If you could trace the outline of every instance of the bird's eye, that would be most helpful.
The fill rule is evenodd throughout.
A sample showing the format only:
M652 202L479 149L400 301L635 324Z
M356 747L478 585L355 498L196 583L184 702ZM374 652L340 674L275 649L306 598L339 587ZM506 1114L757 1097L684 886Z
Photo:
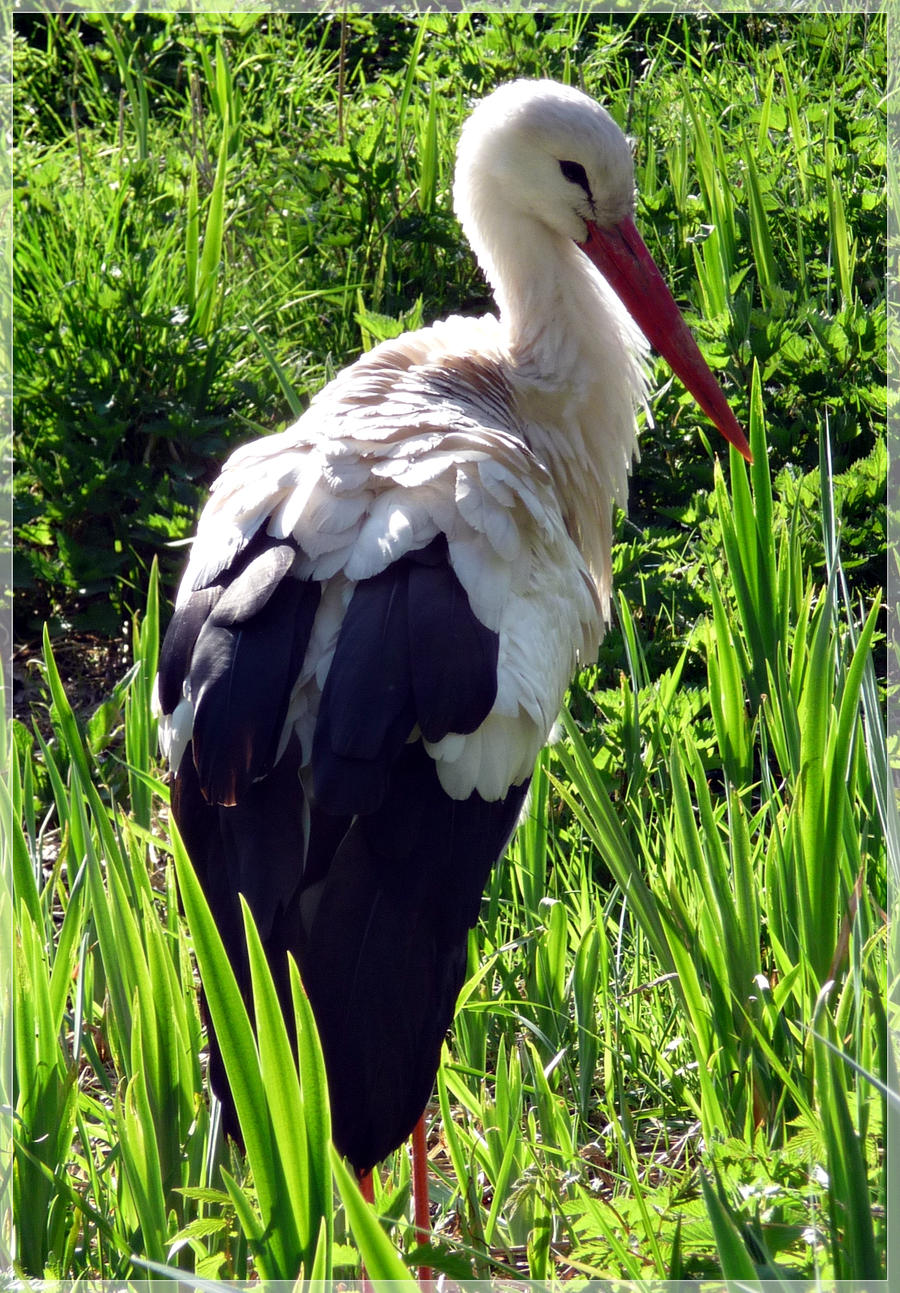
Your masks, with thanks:
M591 201L592 195L586 171L582 164L573 161L561 160L559 164L562 174L568 181L579 185L584 191Z

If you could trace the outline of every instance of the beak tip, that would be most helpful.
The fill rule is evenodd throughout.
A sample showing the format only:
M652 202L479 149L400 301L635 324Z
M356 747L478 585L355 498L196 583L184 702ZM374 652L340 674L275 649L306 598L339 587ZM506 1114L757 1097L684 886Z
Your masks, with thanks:
M718 430L743 458L749 465L753 465L753 455L748 441L740 425L729 408L724 419L716 418L714 422Z
M735 444L735 447L747 464L752 466L754 461L752 452L749 447L749 446L745 440L743 444Z

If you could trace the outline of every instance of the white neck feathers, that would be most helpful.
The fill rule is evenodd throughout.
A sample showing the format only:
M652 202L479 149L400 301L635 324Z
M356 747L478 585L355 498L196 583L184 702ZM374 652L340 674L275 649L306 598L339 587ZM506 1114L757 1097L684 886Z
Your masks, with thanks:
M508 380L515 394L519 414L526 427L529 445L553 476L571 535L581 549L604 604L608 602L611 583L609 553L613 504L624 506L631 463L636 451L636 407L644 402L646 341L620 302L575 243L528 215L473 208L466 232L494 291L500 314L500 337Z

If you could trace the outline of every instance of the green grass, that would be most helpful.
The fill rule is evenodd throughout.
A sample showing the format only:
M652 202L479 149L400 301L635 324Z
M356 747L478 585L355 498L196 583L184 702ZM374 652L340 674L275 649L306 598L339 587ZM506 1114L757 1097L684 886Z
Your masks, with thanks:
M295 1067L264 965L255 958L255 1043L187 860L172 836L149 699L168 594L201 496L228 446L283 423L348 358L410 320L482 306L484 295L448 210L453 141L468 100L511 74L580 76L637 138L638 219L752 436L754 466L708 453L702 420L674 384L659 395L614 550L617 624L571 689L560 742L540 758L527 816L489 886L470 946L470 971L429 1114L436 1226L431 1265L457 1278L517 1273L622 1278L883 1278L887 1242L885 1139L896 1075L886 1042L887 874L900 868L883 726L884 391L884 21L878 17L808 15L717 20L508 15L334 20L249 15L244 18L46 19L16 41L17 514L23 631L96 626L126 616L132 667L95 713L73 713L46 635L34 724L12 723L5 793L15 891L14 1221L18 1272L33 1277L136 1279L174 1266L198 1278L351 1278L394 1279L415 1267L408 1156L395 1153L375 1187L378 1224L329 1148L318 1044L297 992L299 1057ZM217 1139L205 1094L196 964L210 986L245 1130L246 1157Z

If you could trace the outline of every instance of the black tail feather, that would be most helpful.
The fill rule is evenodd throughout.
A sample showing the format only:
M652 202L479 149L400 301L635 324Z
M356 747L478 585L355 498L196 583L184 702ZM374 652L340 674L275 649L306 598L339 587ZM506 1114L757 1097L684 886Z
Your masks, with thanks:
M433 762L419 743L406 747L397 761L385 801L376 813L347 821L312 812L310 855L316 855L319 835L330 852L338 832L343 835L324 873L303 876L303 802L298 779L299 751L294 742L269 776L253 785L238 807L210 806L203 797L191 759L186 758L176 784L173 808L246 1001L250 999L249 975L238 893L245 895L263 940L287 1018L291 1017L287 955L295 956L314 1011L326 1060L335 1144L359 1171L372 1167L406 1138L427 1103L465 971L467 932L477 917L481 895L491 867L515 826L527 786L513 787L504 800L488 804L475 793L466 801L453 801L442 791ZM210 1036L210 1083L222 1103L225 1131L237 1135L236 1118L215 1036Z
M378 812L353 820L323 881L301 898L301 972L318 1024L328 1071L335 1144L360 1171L374 1166L409 1135L427 1103L465 972L468 929L475 923L488 873L513 831L527 787L513 787L504 800L488 804L475 793L465 802L451 800L440 786L434 764L419 742L405 748L394 768L387 796Z

